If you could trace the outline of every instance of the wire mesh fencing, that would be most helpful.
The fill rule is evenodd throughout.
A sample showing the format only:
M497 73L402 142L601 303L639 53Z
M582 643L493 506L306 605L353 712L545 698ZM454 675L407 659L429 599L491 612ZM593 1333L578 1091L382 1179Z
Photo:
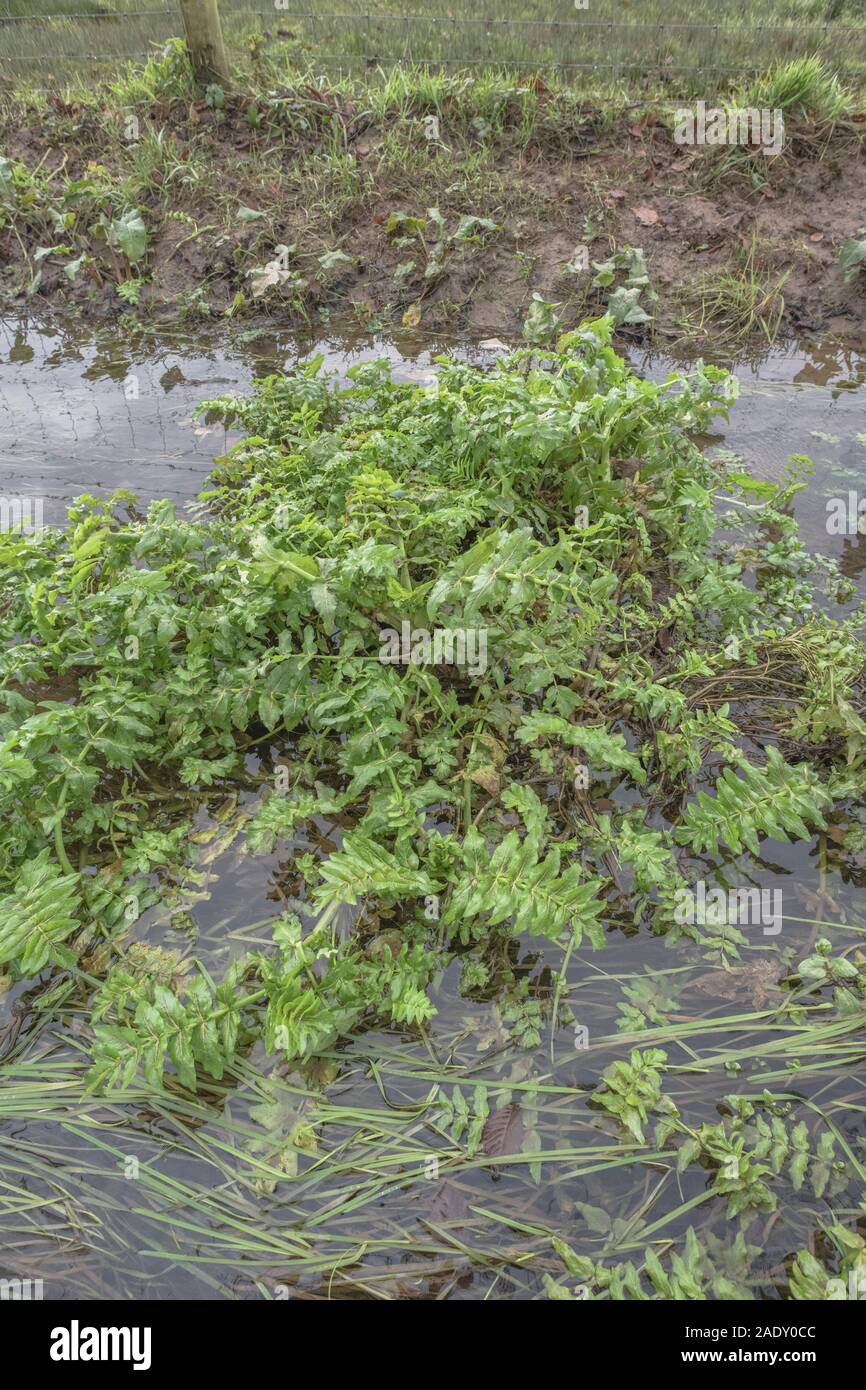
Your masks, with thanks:
M662 0L646 0L633 20L626 0L519 0L506 8L499 0L467 0L456 15L448 12L448 0L404 0L399 13L392 0L368 0L363 9L340 0L221 0L220 9L229 53L236 59L353 70L412 64L455 70L491 66L518 71L554 70L583 85L625 82L655 86L718 87L746 78L773 63L815 53L845 80L866 78L866 25L857 23L860 0L771 0L760 23L748 20L736 0L717 0L710 20L703 6L695 18L672 18ZM110 77L123 63L158 54L168 41L184 32L178 0L47 0L47 10L39 14L39 0L0 0L0 83L28 82L47 89L66 80Z

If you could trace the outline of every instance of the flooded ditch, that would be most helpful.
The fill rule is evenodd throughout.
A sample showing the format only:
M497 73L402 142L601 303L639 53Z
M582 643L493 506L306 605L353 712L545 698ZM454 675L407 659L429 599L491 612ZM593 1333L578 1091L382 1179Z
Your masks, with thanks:
M32 981L14 986L0 1002L0 1229L9 1272L46 1281L54 1298L319 1298L533 1299L556 1280L581 1298L584 1275L564 1272L552 1238L598 1260L636 1261L651 1241L677 1242L692 1224L723 1275L762 1299L780 1297L794 1251L809 1245L828 1258L822 1223L857 1219L864 1132L863 1044L852 1022L816 1029L792 1012L777 1024L768 1017L783 977L825 934L848 947L866 934L862 902L866 833L830 816L830 827L808 843L767 843L736 861L749 884L785 888L784 930L753 936L738 968L720 971L691 943L675 947L641 929L609 931L603 956L578 948L569 961L565 994L575 1025L552 1027L549 1009L538 1012L538 1047L514 1047L514 980L533 982L533 997L548 1003L563 951L542 937L514 936L501 964L513 987L506 1003L496 981L460 994L460 962L452 960L430 986L438 1013L420 1029L363 1029L300 1068L280 1064L257 1043L224 1080L207 1083L194 1100L178 1088L157 1098L142 1086L122 1099L83 1092L85 1015L75 1002L32 1000ZM196 406L214 396L245 393L251 379L286 370L315 351L340 373L366 358L387 357L398 380L426 381L437 353L451 350L483 366L497 355L468 342L329 338L314 343L279 332L81 333L8 320L0 325L0 496L40 499L46 524L63 524L66 505L83 491L104 497L120 487L185 508L197 498L216 456L242 435L196 417ZM781 1121L830 1118L837 1148L824 1151L826 1172L805 1186L781 1176L779 1206L744 1225L751 1256L735 1243L724 1203L709 1199L707 1172L695 1163L679 1173L661 1152L640 1155L600 1133L598 1112L584 1103L606 1067L640 1043L639 1014L672 1066L666 1089L680 1109L711 1125L725 1084L748 1097L772 1091ZM827 534L827 500L862 489L866 478L865 356L806 341L735 368L742 391L728 422L703 443L732 452L758 480L779 481L791 455L810 455L815 470L793 504L808 549L833 558L865 598L866 537ZM199 881L181 915L148 908L136 926L135 938L193 958L218 978L241 951L265 947L293 889L285 847L252 857L244 844L245 814L265 778L268 743L246 756L247 782L188 798L197 826ZM293 850L341 844L341 818L319 817ZM484 1104L522 1134L519 1144L480 1141ZM630 358L638 373L661 380L675 364L637 349ZM555 800L560 792L553 778L538 793Z

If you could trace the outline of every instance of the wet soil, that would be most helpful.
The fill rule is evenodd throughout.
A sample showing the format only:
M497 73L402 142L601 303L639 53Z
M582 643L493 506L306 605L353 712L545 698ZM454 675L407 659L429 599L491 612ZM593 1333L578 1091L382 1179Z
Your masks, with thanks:
M691 341L700 349L716 343L720 325L702 315L701 283L724 272L740 276L748 259L761 285L776 285L784 275L781 337L819 333L857 344L866 340L866 274L846 285L839 270L839 249L866 221L865 117L822 128L789 120L782 154L769 158L760 149L679 146L659 114L625 115L612 126L596 108L566 122L542 119L528 143L507 126L481 143L443 112L438 141L402 161L395 157L395 135L425 145L420 112L390 127L330 93L311 93L327 111L328 131L339 130L344 183L323 150L324 127L298 131L262 108L259 128L250 127L250 98L229 96L222 110L183 101L157 103L140 111L142 134L162 132L182 172L156 173L140 201L151 239L137 314L143 318L266 314L285 327L320 322L349 311L365 326L389 326L402 321L479 336L519 331L534 293L555 302L565 327L604 307L604 293L590 286L594 271L568 272L576 246L586 246L591 261L602 261L623 244L643 247L658 300L652 324L627 331L634 340ZM57 191L98 164L109 187L128 174L131 155L115 113L57 103L50 110L0 117L0 147L7 156L50 172ZM130 311L116 290L128 270L95 234L75 246L93 257L92 263L70 283L63 255L43 257L39 285L31 290L36 252L49 233L39 225L0 229L0 300L7 306L70 307L98 320ZM465 215L492 218L498 230L447 249L439 274L424 275L432 243L403 245L387 224L394 210L421 217L438 206L450 232ZM278 285L260 298L252 297L250 272L268 262L279 244L290 245L298 281ZM203 184L182 177L184 163L219 171ZM318 258L337 247L348 259L323 268ZM239 222L242 207L263 216Z

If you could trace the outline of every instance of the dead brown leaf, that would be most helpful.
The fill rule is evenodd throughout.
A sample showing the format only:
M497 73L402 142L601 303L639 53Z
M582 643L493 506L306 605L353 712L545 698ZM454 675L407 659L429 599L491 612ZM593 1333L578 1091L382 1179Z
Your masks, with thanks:
M469 1214L468 1204L461 1190L453 1182L445 1181L436 1190L432 1199L430 1213L430 1219L438 1223L460 1224L465 1222Z
M732 1001L749 997L754 1008L761 1008L771 1001L771 991L778 991L778 961L763 959L741 966L725 970L720 968L701 975L692 980L692 987L714 998Z
M480 786L492 797L498 797L500 790L500 776L494 764L486 764L472 770L468 774L469 780Z
M550 90L539 76L534 78L523 78L517 83L518 87L524 89L531 88L540 97L545 100L549 98L551 94Z
M486 1154L491 1157L520 1153L525 1135L521 1109L518 1104L514 1103L494 1112L486 1122L482 1135L482 1146Z

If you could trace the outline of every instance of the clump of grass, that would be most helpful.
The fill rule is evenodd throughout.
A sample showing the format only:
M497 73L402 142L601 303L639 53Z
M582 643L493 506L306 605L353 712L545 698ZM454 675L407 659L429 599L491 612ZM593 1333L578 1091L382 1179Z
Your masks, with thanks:
M812 55L776 65L739 93L739 105L761 109L780 110L787 115L801 116L823 121L837 120L845 116L851 108L852 98L837 76L829 71L819 56Z
M785 310L785 302L782 289L790 273L790 268L774 276L761 265L757 240L754 236L747 249L732 268L720 268L709 271L698 281L691 296L694 309L679 321L686 337L700 336L712 329L715 341L732 351L741 349L758 339L771 346L778 336Z

